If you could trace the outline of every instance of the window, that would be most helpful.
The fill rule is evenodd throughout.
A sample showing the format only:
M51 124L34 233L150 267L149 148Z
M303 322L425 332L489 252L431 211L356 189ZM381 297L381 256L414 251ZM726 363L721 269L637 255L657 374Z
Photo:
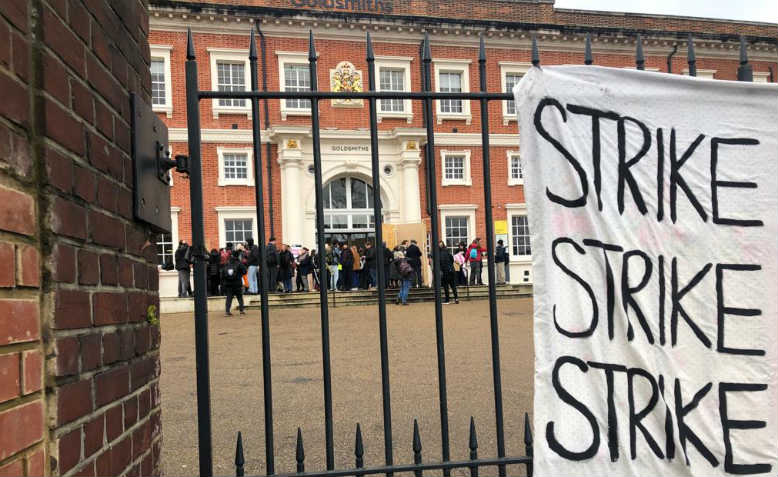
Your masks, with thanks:
M167 118L172 116L172 91L170 61L170 52L172 48L169 46L163 46L151 45L150 49L151 63L150 61L151 91L152 107L153 111L166 113Z
M511 62L500 62L502 88L504 92L511 93L515 85L519 82L522 77L531 67L531 63ZM518 121L515 100L502 100L503 110L503 124L507 125L512 121Z
M717 70L709 69L704 69L696 68L696 78L714 79L715 74ZM682 71L683 75L689 75L689 69L685 67ZM652 69L646 68L647 71ZM657 71L659 69L653 69Z
M387 91L406 92L410 91L411 83L410 68L413 57L408 57L383 56L376 58L375 67L378 72L378 78L377 91ZM393 118L406 119L407 123L411 124L413 116L413 110L412 101L408 99L384 99L379 101L379 105L377 113L379 123L385 118Z
M245 243L249 238L253 238L253 219L224 219L225 237L226 243Z
M231 186L236 185L253 186L253 151L249 148L231 148L217 147L219 173L218 186Z
M435 68L436 91L453 93L460 92L469 92L469 66L470 60L447 60L434 60L436 69ZM437 121L439 125L444 120L465 120L467 124L470 124L472 118L470 112L470 102L465 100L457 99L445 99L437 101Z
M310 91L311 86L309 65L285 65L284 72L284 90L292 92L297 91ZM311 100L295 98L285 100L286 109L303 109L310 110L311 106Z
M470 162L470 151L445 151L441 151L442 167L442 186L459 185L471 185Z
M362 180L351 177L343 177L332 180L324 187L323 196L325 213L324 222L325 230L359 230L374 229L375 225L373 210L373 190L371 186Z
M245 91L249 89L250 81L248 51L222 48L208 48L211 65L211 86L214 91ZM220 114L245 114L249 119L251 115L250 103L245 99L218 99L211 102L214 120L218 118Z
M770 73L768 72L760 72L754 71L753 74L753 82L758 83L766 83L770 82L770 77L769 79Z
M444 233L446 247L450 249L452 253L456 253L459 243L468 243L468 216L446 216L444 225L445 229L445 235Z
M158 234L157 249L158 265L164 265L169 263L173 263L174 255L173 245L172 234Z
M520 155L516 152L512 151L508 151L508 185L516 185L523 184L524 173L520 159Z
M512 247L512 255L517 256L531 256L530 235L527 217L526 215L514 215L511 217Z

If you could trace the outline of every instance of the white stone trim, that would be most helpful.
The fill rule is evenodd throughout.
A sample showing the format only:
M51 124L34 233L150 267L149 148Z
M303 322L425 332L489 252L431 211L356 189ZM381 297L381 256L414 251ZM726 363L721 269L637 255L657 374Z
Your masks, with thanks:
M243 148L221 147L217 147L218 165L218 186L254 186L253 158L253 148ZM224 153L230 153L247 154L247 179L228 179L224 177Z
M462 92L466 93L470 92L469 76L469 66L472 60L452 59L433 59L435 80L435 91L440 93L440 73L446 72L461 73L461 80ZM436 112L437 124L442 124L442 120L464 120L468 126L472 123L472 118L469 100L462 100L463 109L462 113L441 113L441 100L436 100Z
M519 162L522 172L524 172L523 166L521 163L520 152L516 150L508 150L506 153L507 159L508 185L511 186L519 185L523 185L524 181L523 177L521 178L512 178L512 157L519 157Z
M285 67L287 64L302 65L308 66L309 65L307 52L276 51L278 63L279 91L285 91ZM287 108L285 99L280 99L280 106L281 119L286 120L288 116L310 116L311 112L310 108L306 109L298 108Z
M381 56L377 56L375 60L376 84L376 90L381 92L380 79L380 74L381 68L400 69L404 71L404 91L411 91L411 67L412 57ZM377 116L379 124L384 118L404 118L409 125L412 121L413 117L413 102L409 99L403 100L404 112L381 112L380 99L377 103Z
M210 47L207 50L209 54L211 81L211 88L214 92L218 90L218 77L217 62L222 61L233 63L242 63L244 66L244 81L245 89L249 90L251 83L249 55L248 50ZM211 106L214 119L218 119L220 114L245 114L247 118L251 119L251 104L250 100L244 100L244 107L226 106L219 106L219 99L211 99Z
M756 83L768 83L769 81L769 77L770 73L768 72L758 72L754 71L753 74L753 81Z
M441 172L441 186L472 186L471 169L470 163L471 161L471 150L440 150L441 166L440 168ZM461 180L457 179L445 179L445 158L450 155L453 156L464 156L464 179Z
M532 63L520 62L510 62L502 61L498 63L500 67L501 87L501 91L506 93L506 77L508 73L524 75L529 71L532 66ZM508 100L503 100L502 102L503 125L508 125L511 121L518 122L518 115L517 111L513 114L508 114Z
M505 205L508 233L508 242L506 245L508 249L509 258L511 262L529 263L532 259L532 255L513 255L513 236L512 221L514 216L527 216L527 208L526 203L510 203Z
M215 208L218 218L219 249L226 246L226 231L224 223L224 219L252 219L252 235L256 241L258 236L257 231L257 221L256 208L253 206L219 206Z
M476 215L477 205L473 204L444 204L438 206L440 217L440 237L445 243L446 237L446 229L445 225L446 217L453 216L463 216L467 217L467 233L465 243L470 244L475 237L477 228L476 225Z
M173 251L177 248L179 240L178 218L181 208L174 206L170 206L171 216L171 238L173 245Z
M701 69L697 68L696 71L696 77L701 78L710 79L714 79L715 73L718 71L714 69ZM683 75L689 76L689 68L684 68L682 71Z
M172 96L172 92L171 57L170 59L172 46L166 45L150 45L149 47L151 59L161 59L164 63L165 85L165 105L152 105L152 110L156 112L164 112L168 118L172 118L173 107Z

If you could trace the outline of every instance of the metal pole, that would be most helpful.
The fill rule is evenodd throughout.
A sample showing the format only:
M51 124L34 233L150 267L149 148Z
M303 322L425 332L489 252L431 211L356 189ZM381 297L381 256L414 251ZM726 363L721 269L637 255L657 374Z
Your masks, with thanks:
M381 362L382 396L384 429L385 459L386 465L392 465L393 459L390 385L386 312L384 255L385 249L383 242L382 229L383 222L380 195L380 166L379 162L377 121L376 98L369 98L370 123L373 202L375 230L375 249L377 264L377 278L380 346ZM369 91L375 91L376 87L375 68L375 59L370 34L367 32L367 47L368 81Z
M325 422L326 464L328 470L334 470L333 418L332 409L331 368L328 305L328 298L326 287L320 286L320 307L322 342ZM323 199L322 195L323 187L322 180L319 123L318 98L311 98L311 112L314 166L317 235L320 271L320 275L324 276L326 266L323 254L325 249ZM309 64L311 91L318 91L316 56L313 33L309 31Z
M488 104L488 100L481 98L481 119L485 218L488 260L488 277L489 307L491 339L493 380L495 408L497 449L498 457L505 457L504 424L500 360L499 329L498 321L496 289L495 256L494 226L492 206L490 151ZM479 53L479 70L480 92L487 92L486 57L484 39L481 34ZM506 473L505 466L499 466L499 477L505 477Z
M258 98L251 98L254 160L255 192L256 213L258 224L258 245L260 252L260 275L261 315L263 386L265 437L266 471L268 475L274 474L274 444L273 421L273 400L272 391L270 333L268 293L269 289L269 277L266 259L264 203L262 165L261 134L259 103ZM253 28L252 27L249 54L251 73L251 85L252 91L258 91L258 77L256 46ZM270 163L269 155L266 160Z
M270 231L270 236L275 237L273 220L274 214L274 204L272 179L271 143L268 140L266 144L266 155L268 159L266 164L268 181L268 212ZM256 21L257 31L260 36L260 45L263 77L262 80L262 90L267 93L266 43L265 37L260 27L259 20ZM270 125L268 99L264 99L263 106L265 127L269 129Z
M442 307L440 291L441 282L440 271L439 229L439 217L436 192L437 180L435 169L434 126L432 100L427 97L424 101L425 111L425 124L427 137L426 152L426 170L428 179L431 229L431 247L433 258L433 285L435 301L435 311L437 352L441 429L442 459L445 463L450 460L449 426L448 419L445 356ZM423 52L423 71L424 91L428 92L432 89L431 82L431 53L429 35L425 33ZM449 477L450 469L444 469L444 476Z
M747 43L745 37L741 35L740 40L740 65L737 71L737 81L753 82L753 70L752 66L748 63L747 48Z
M190 187L193 256L195 260L194 267L194 308L195 330L196 370L198 426L198 451L200 476L211 477L213 473L212 456L210 390L208 333L207 286L206 266L204 248L203 196L201 158L201 138L197 67L191 30L187 31L186 87L188 142L190 165L189 181Z

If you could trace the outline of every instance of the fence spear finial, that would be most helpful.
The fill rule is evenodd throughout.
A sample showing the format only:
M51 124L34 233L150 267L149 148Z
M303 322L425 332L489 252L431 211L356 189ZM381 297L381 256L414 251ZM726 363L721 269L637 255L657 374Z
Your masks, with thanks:
M237 477L242 477L244 474L244 466L245 462L243 449L242 436L240 430L237 437L236 448L235 460L236 474Z
M187 49L186 58L191 61L195 59L195 52L192 33L190 26L187 29Z
M636 70L645 70L645 59L643 49L642 40L642 36L638 33L636 41Z
M532 477L533 471L533 465L531 460L534 454L533 445L533 440L531 428L528 413L525 413L524 422L524 433L525 455L531 459L527 464L527 475Z
M413 442L412 447L414 455L414 464L418 465L422 463L422 448L420 435L419 430L418 423L416 419L414 419L413 430ZM422 477L422 472L423 471L419 470L414 471L415 477Z
M357 468L362 468L364 465L364 449L362 436L360 424L358 422L356 427L355 448L355 464Z
M316 61L317 57L317 56L315 48L314 37L312 30L309 30L309 61Z
M585 39L585 62L584 60L585 65L591 65L593 62L591 42L591 34L587 32Z
M376 60L375 59L375 58L371 37L370 32L367 32L366 37L366 59L368 62Z
M744 35L740 35L740 65L737 70L737 77L738 81L753 82L753 68L748 62L747 45L747 41Z
M482 33L480 34L479 35L479 54L478 59L479 63L485 63L486 61L485 43L483 33Z
M533 34L532 39L531 55L531 59L532 65L536 67L540 65L540 58L537 41L537 38L535 34Z
M423 44L422 60L426 62L430 62L431 60L431 52L430 41L428 32L425 32Z
M469 439L470 459L477 459L477 450L478 446L477 439L476 429L473 416L471 416L470 422L469 435Z
M250 38L249 59L252 60L256 60L257 58L257 53L255 37L254 31L254 27L252 26L250 30Z
M689 33L687 41L687 60L689 72L689 75L693 77L697 75L696 68L696 57L693 38L691 33Z
M296 461L296 468L298 473L304 472L304 462L305 456L304 451L303 440L300 427L299 426L297 432L296 453L295 457Z
M747 45L746 41L745 36L741 35L739 39L740 45L739 51L740 61L741 66L748 64Z

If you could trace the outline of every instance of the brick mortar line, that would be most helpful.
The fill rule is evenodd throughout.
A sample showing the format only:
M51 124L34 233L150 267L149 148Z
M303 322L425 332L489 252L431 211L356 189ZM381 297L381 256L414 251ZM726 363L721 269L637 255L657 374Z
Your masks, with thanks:
M152 357L159 353L159 349L148 350L144 355L134 357L128 361L118 361L109 365L102 366L101 368L67 376L54 377L54 381L50 386L48 383L46 387L59 388L65 385L86 380L91 380L99 374L116 369L120 369L123 362L131 372L131 365L144 359ZM121 398L130 397L139 390L154 382L159 381L159 375L153 380L149 381L136 391L133 391ZM94 410L93 413L100 409L109 407L114 403L110 403Z
M82 291L90 293L90 297L94 292L101 293L116 293L143 292L146 294L154 294L153 290L137 288L129 288L118 285L116 286L102 285L88 286L91 287L86 290L84 286L77 283L59 282L54 282L54 287L44 292L45 295L57 294L55 292L59 290L72 291ZM0 288L0 297L4 291Z
M22 288L0 288L0 300L40 300L40 289L33 287L26 287Z
M0 345L0 355L28 351L34 349L39 344L35 341L25 342L19 343L15 343Z
M103 334L132 328L133 329L139 329L144 326L148 326L147 322L136 322L120 324L111 324L99 326L94 326L87 328L51 329L54 338L79 337L86 334L95 334L93 333L85 333L85 331L96 330L104 332Z
M146 261L144 257L132 254L125 251L123 252L116 249L94 243L95 242L80 241L69 236L58 234L51 234L56 238L56 242L75 248L81 249L85 249L88 247L90 251L94 251L103 254L112 254L120 257L132 259L132 261L149 265L159 266L158 264L154 264ZM67 282L54 282L57 283L67 284ZM46 253L47 257L51 255L50 253Z
M18 397L14 399L0 404L0 413L10 410L14 408L23 406L33 402L37 400L41 400L42 396L42 390L30 394ZM43 407L45 408L45 404Z
M0 468L4 465L12 462L16 460L21 457L24 458L23 454L31 453L36 450L38 450L34 448L38 447L43 450L45 444L43 438L42 439L19 451L11 455L0 461Z

